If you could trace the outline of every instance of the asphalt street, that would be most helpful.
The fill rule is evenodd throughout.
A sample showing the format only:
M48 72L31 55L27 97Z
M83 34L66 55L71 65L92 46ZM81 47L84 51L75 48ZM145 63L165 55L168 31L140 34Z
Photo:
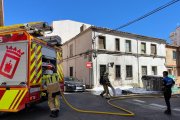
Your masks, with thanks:
M49 115L50 112L48 107L47 102L44 102L31 107L25 110L15 113L0 113L0 120L61 120L59 119L66 120L179 120L180 118L180 97L178 96L171 99L172 109L172 115L167 115L162 112L166 109L165 103L163 98L134 98L121 100L111 101L115 104L131 111L135 113L135 116L131 117L118 116L112 115L106 115L94 114L80 113L75 111L70 108L63 102L61 97L61 108L60 113L58 118L50 118ZM83 93L70 93L65 95L68 101L74 106L80 109L88 110L105 111L118 112L125 113L122 111L120 111L107 104L107 100L98 96L93 95L87 92Z

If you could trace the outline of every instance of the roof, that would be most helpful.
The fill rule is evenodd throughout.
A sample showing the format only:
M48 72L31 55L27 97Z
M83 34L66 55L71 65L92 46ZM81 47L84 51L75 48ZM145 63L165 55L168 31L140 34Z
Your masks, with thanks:
M98 30L105 31L105 34L111 34L109 33L115 34L127 36L138 38L146 39L149 40L153 40L151 39L163 42L165 42L165 40L163 39L153 37L141 35L127 32L115 30L107 28L100 27L92 26L92 29Z
M141 35L127 32L120 31L107 28L100 27L94 26L92 26L88 28L82 32L81 32L69 40L64 43L65 44L69 43L70 42L74 39L75 39L80 36L86 32L90 30L95 31L100 31L102 32L102 36L106 34L113 34L119 36L126 36L138 39L141 39L153 41L158 41L162 43L166 43L167 42L163 39L153 37ZM99 36L94 36L97 37Z
M179 48L180 46L171 44L166 44L166 47L171 48Z

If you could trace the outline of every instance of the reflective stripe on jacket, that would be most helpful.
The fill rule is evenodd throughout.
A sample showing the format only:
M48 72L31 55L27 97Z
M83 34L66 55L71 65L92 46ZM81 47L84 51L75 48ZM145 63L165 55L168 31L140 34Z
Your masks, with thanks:
M60 90L59 78L57 73L53 73L52 75L46 74L48 75L43 75L43 81L44 79L47 86L47 89L48 93L52 94L53 93L61 91Z
M57 73L53 73L52 75L48 75L47 73L47 75L43 75L43 79L45 80L47 85L49 84L58 83L59 81L59 77Z

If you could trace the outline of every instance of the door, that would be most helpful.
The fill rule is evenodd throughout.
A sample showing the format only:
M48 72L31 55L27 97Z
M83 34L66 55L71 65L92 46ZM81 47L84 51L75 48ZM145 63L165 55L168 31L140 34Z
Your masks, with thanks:
M100 65L100 76L99 77L104 75L104 74L106 71L106 65Z

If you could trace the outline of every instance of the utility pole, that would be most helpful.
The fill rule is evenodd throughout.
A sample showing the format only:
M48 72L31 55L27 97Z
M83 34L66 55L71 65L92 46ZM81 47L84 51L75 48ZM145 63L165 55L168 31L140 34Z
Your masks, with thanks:
M0 27L3 26L4 26L4 5L3 4L4 0L0 0Z

